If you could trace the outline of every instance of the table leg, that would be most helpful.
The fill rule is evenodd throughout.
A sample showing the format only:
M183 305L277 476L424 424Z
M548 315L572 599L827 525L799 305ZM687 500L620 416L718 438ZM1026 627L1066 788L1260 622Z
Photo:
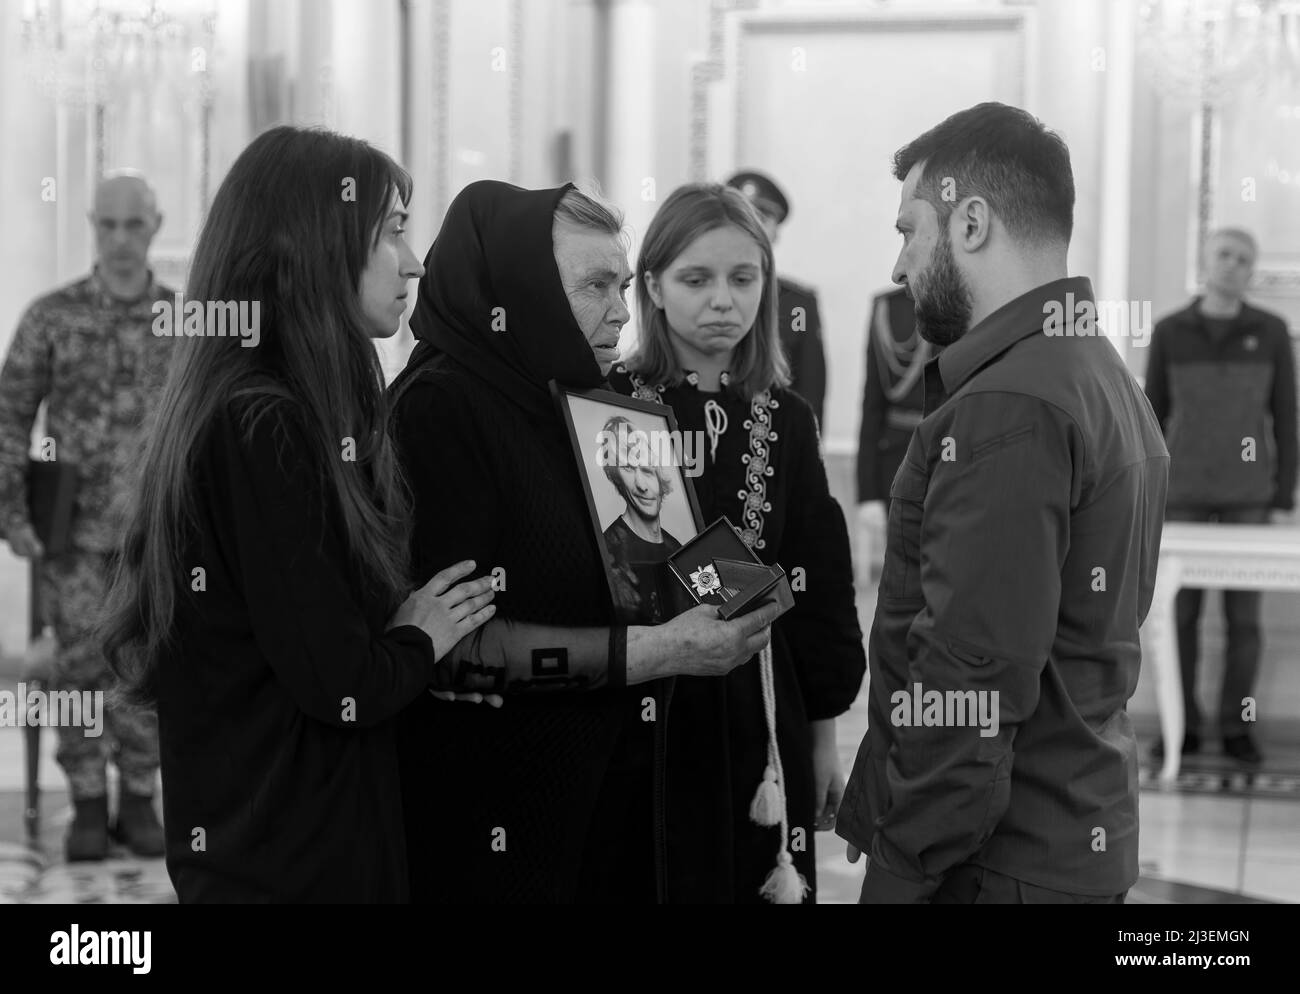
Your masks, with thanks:
M1156 679L1156 693L1165 753L1163 767L1158 777L1163 788L1173 787L1179 771L1185 717L1183 711L1181 676L1177 655L1176 600L1181 578L1181 562L1175 557L1161 556L1156 583L1148 616L1142 630Z

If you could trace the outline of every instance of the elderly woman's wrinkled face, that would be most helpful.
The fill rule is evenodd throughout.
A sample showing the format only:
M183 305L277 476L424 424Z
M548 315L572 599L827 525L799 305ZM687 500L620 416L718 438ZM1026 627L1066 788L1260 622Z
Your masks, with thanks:
M553 246L559 274L574 316L592 350L603 377L619 358L618 343L621 330L630 318L625 296L633 278L624 246L617 235L557 222L553 230Z

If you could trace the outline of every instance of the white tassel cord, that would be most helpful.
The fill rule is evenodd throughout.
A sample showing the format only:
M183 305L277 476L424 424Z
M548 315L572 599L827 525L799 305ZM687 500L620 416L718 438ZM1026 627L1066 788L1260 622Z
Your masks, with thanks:
M750 807L750 818L756 824L767 827L780 825L785 815L784 783L781 774L780 759L776 741L774 676L771 667L771 652L770 645L761 651L759 661L761 687L767 732L767 763L762 781L759 786Z
M716 461L716 452L719 439L726 431L728 427L728 418L725 410L714 400L710 399L706 402L704 412L706 424L706 428L710 443L710 455L711 461Z
M768 738L768 764L750 809L750 818L757 824L765 826L779 825L781 842L776 865L766 878L759 894L773 904L801 904L809 889L806 879L796 869L788 849L789 830L783 769L778 748L776 729L774 677L770 643L761 651L759 659L761 684Z

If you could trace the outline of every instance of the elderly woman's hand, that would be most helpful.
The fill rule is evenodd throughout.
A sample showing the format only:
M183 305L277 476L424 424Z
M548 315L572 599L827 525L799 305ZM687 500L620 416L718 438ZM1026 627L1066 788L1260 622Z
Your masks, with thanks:
M672 675L721 676L747 661L762 650L770 642L771 625L781 612L775 601L768 601L754 611L730 620L721 620L716 606L702 603L659 626L637 626L628 629L627 663L627 681L629 685Z

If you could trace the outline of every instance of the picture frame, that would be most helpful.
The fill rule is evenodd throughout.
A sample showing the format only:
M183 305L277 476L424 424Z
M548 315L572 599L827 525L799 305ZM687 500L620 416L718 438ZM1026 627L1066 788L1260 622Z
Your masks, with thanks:
M565 423L583 487L596 544L601 555L615 616L619 624L659 624L694 604L668 567L668 557L704 530L700 506L685 462L681 435L672 408L601 389L573 390L551 381L550 390Z

